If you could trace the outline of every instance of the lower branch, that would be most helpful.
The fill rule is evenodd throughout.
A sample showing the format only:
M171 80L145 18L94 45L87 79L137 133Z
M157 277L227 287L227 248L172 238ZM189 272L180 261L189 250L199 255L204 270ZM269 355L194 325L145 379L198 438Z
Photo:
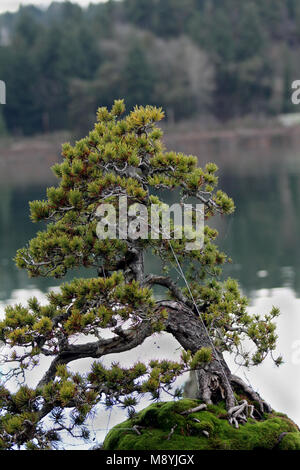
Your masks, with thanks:
M130 350L142 344L144 340L152 334L152 330L150 322L144 321L136 328L130 328L122 331L114 330L118 334L114 337L109 339L101 339L97 341L78 345L66 345L64 350L61 351L55 358L39 383L38 388L43 386L49 382L55 377L57 366L61 364L67 364L78 359L89 358L100 358L103 356L114 353L119 353Z

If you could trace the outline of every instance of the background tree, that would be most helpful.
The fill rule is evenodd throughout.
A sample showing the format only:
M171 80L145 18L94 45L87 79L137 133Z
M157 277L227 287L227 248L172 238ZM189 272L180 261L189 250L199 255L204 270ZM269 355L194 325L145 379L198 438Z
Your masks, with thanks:
M137 43L133 43L130 47L128 53L123 69L122 78L123 88L122 96L128 96L129 98L128 106L131 108L135 105L141 105L146 102L151 103L151 99L153 96L154 79L153 74L153 69L149 64L144 49Z
M171 385L185 371L196 370L200 397L206 404L225 400L230 420L236 424L247 419L236 400L235 390L256 403L256 418L271 409L256 393L238 377L232 375L223 357L224 352L233 353L238 362L247 366L260 364L275 348L276 338L273 320L279 313L275 308L263 318L249 315L246 310L247 299L242 296L235 280L218 281L222 266L226 261L226 255L220 252L214 242L217 232L206 225L202 250L185 251L185 239L167 241L160 235L158 239L99 239L96 234L98 205L104 202L119 207L119 195L127 196L130 203L143 203L150 212L152 203L162 205L164 192L177 191L181 203L196 199L204 204L206 221L217 213L228 214L234 210L233 201L217 187L216 166L211 163L202 168L197 167L197 157L165 151L160 139L162 134L155 124L163 118L163 110L151 106L137 107L125 118L121 118L124 108L123 101L116 101L111 110L99 108L95 127L86 138L80 140L73 146L63 145L63 163L54 165L53 170L60 180L60 185L47 189L47 200L30 202L32 220L50 222L26 247L17 251L16 264L27 270L30 276L53 276L61 279L72 268L83 266L89 270L91 277L62 284L59 292L49 292L47 305L40 305L35 297L26 305L7 306L5 318L0 322L0 338L5 344L2 354L2 384L0 388L0 445L3 450L18 447L46 449L56 444L63 430L81 438L89 438L85 423L89 414L100 401L110 406L120 404L131 411L143 394L157 400L163 390L181 396ZM100 361L108 355L130 350L139 345L148 337L162 331L167 331L175 337L183 349L180 361L150 359L123 369L116 361L108 368ZM37 370L44 357L52 359L48 369L44 372L35 389L26 384L27 373L33 369ZM157 274L145 272L144 255L149 250L162 261L162 272ZM171 274L165 273L177 263L186 267L188 284L182 287ZM85 358L93 360L89 369L79 373L71 370L74 362ZM157 300L151 289L158 285L166 289L166 299ZM14 393L8 388L13 379L19 385ZM108 339L103 333L107 327L112 333Z
M114 31L111 38L101 41L100 50L101 62L93 81L73 79L70 83L71 100L69 107L69 114L71 126L78 136L87 132L92 125L98 102L108 107L118 95L125 96L130 108L138 104L149 103L155 105L162 105L169 120L176 120L196 115L200 108L202 113L210 111L213 107L214 79L214 68L206 53L198 47L186 36L169 39L159 38L152 34L127 25L119 24Z
M300 7L296 0L270 1L251 0L244 2L233 0L150 0L111 0L83 8L69 2L53 2L46 11L33 7L23 7L17 13L0 15L0 78L7 82L8 100L3 114L8 132L30 134L65 129L86 131L75 119L76 113L86 116L86 102L92 103L87 114L94 115L99 102L109 106L113 99L123 92L130 103L163 105L168 119L180 120L196 116L207 116L207 111L220 120L254 114L272 115L290 111L290 85L287 81L299 78L300 20ZM79 97L74 107L75 86L79 86ZM207 84L209 75L210 87L203 87L203 81ZM84 102L81 110L79 102Z

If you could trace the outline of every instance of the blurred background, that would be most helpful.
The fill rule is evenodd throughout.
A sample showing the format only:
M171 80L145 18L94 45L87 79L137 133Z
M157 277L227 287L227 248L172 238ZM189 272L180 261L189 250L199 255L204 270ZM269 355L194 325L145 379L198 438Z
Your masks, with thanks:
M13 260L16 250L24 245L42 227L32 224L29 218L28 201L44 198L46 187L56 183L49 166L61 160L60 147L62 143L83 137L93 124L97 106L111 106L114 99L125 98L128 111L136 104L151 104L162 106L167 115L162 127L165 133L164 142L169 149L197 155L200 165L213 160L219 167L220 187L234 198L237 208L234 215L213 222L220 232L218 243L233 259L223 273L239 280L243 292L250 297L250 312L264 313L274 305L280 306L282 314L278 321L278 353L283 354L285 364L278 370L268 361L251 372L233 369L238 375L244 376L278 410L286 413L300 425L300 243L300 107L292 104L292 82L300 78L300 2L296 0L246 0L127 0L94 2L87 7L88 1L68 2L26 2L18 9L18 1L1 1L0 30L0 79L6 82L6 105L0 105L0 315L8 303L22 302L34 294L43 300L48 289L58 284L52 279L28 279L26 273L16 270ZM147 347L157 348L155 354L176 354L177 344L156 340ZM111 426L121 419L117 417L109 421Z

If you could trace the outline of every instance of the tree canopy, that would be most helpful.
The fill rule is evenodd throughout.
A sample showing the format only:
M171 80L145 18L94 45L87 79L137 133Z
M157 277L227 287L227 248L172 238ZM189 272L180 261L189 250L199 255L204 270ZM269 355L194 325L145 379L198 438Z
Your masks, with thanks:
M189 251L185 249L186 238L166 240L161 234L156 238L99 239L97 235L97 209L101 203L111 203L118 212L120 196L126 196L131 203L142 203L149 211L154 203L161 208L169 192L175 192L181 205L194 200L203 203L206 223L213 215L233 213L234 205L232 199L218 188L217 167L212 162L200 169L196 157L166 150L161 142L162 132L156 124L165 116L161 108L137 106L124 118L125 107L122 100L116 100L110 111L106 107L98 108L96 124L88 136L73 144L63 144L63 161L52 168L59 181L58 186L49 188L45 200L30 202L32 221L47 221L47 226L16 254L16 264L31 276L51 276L62 278L75 267L85 267L91 276L63 283L59 291L50 291L46 305L41 305L35 297L25 305L7 306L5 317L0 323L0 338L3 342L0 396L0 448L5 449L21 448L32 449L46 449L58 445L61 432L67 431L80 438L88 439L86 420L100 402L109 406L121 405L132 413L142 395L157 401L164 390L178 398L181 392L173 386L176 379L186 371L196 370L200 398L207 404L225 400L230 420L236 426L247 419L245 404L237 404L235 391L240 390L256 407L249 405L252 416L254 411L258 420L270 407L247 385L230 371L222 354L230 352L239 364L250 366L260 364L268 354L273 355L276 345L275 319L279 313L276 308L263 317L248 314L247 300L240 292L237 282L231 279L220 281L221 267L228 259L218 248L215 242L217 231L205 224L203 248ZM117 361L117 354L133 349L150 336L164 331L173 335L182 347L181 359L177 361L167 358L160 360L149 358L124 369ZM52 360L49 366L42 374L35 388L29 387L26 382L29 371L41 371L44 358ZM148 251L161 262L161 273L146 272L144 260ZM182 285L172 273L176 262L186 271L187 285ZM90 368L79 373L72 371L73 362L87 358L91 360ZM158 300L153 291L156 285L165 288L165 297ZM107 354L115 354L115 360L109 368L101 362ZM273 358L278 366L282 358ZM112 333L108 338L105 334L107 329ZM176 228L172 224L172 236Z

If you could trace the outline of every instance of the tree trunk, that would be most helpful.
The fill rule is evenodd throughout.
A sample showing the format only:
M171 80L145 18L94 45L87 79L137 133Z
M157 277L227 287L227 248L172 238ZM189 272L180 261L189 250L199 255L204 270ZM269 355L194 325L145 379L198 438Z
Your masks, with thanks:
M203 368L195 372L198 392L198 398L209 404L215 403L225 399L227 411L228 410L238 404L235 396L235 392L240 393L252 401L256 402L261 412L271 412L271 407L261 399L261 397L238 377L232 375L228 366L221 353L214 348L213 353L213 360ZM203 325L198 316L181 302L171 301L164 301L157 303L168 310L168 318L165 330L173 335L185 350L190 350L193 354L203 347L212 348L212 344Z

